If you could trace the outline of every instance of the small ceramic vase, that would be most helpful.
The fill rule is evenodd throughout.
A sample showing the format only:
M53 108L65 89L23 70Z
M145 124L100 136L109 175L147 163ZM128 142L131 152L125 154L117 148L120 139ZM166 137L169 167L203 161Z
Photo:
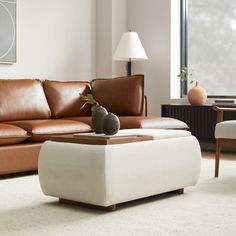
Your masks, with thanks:
M192 87L189 91L187 95L189 103L192 105L202 105L206 103L207 98L207 94L205 89L200 86L198 82L196 82L196 84L193 88Z
M92 109L92 127L93 131L97 134L99 134L103 133L103 121L105 117L108 113L106 109L103 107L99 105L95 106L93 106Z
M108 115L106 115L103 121L103 130L104 134L109 135L113 135L117 133L119 131L120 127L120 122L118 117L112 113L108 113Z

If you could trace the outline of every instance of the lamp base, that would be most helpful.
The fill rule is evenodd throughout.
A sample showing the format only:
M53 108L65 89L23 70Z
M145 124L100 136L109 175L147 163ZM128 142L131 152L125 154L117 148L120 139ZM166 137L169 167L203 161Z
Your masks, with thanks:
M127 64L127 76L131 76L132 74L132 66L131 61L128 61Z

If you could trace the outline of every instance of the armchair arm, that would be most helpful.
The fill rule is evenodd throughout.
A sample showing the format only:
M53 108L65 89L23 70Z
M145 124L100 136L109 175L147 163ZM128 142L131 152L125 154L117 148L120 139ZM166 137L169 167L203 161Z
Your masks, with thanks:
M236 107L232 108L233 107L221 107L215 106L214 105L213 110L217 112L217 123L222 122L223 120L223 116L225 111L230 112L236 112Z

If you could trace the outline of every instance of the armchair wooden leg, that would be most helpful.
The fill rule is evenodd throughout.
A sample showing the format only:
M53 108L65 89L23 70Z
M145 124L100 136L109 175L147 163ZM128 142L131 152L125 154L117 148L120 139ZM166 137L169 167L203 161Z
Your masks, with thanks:
M221 147L220 140L218 139L216 139L216 146L215 161L215 178L218 177L219 169L219 165L220 157Z

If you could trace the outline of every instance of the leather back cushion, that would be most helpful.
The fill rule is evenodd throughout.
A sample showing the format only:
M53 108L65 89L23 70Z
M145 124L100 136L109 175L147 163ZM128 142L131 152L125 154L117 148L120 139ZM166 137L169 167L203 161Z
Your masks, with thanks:
M81 109L81 108L84 103L80 95L81 94L85 95L92 92L91 91L89 82L73 81L51 81L47 80L43 82L44 89L50 108L52 113L52 117L59 118L65 117L84 116L88 116L92 113L89 105L87 105Z
M120 77L112 79L96 79L91 81L92 91L95 100L97 100L99 104L106 108L110 112L112 112L117 115L129 116L133 116L142 115L143 108L144 94L144 75L135 75L133 76Z
M25 119L42 119L50 117L50 109L47 102L42 86L41 81L36 79L35 80L27 79L21 79L17 80L0 80L0 121L24 120Z

